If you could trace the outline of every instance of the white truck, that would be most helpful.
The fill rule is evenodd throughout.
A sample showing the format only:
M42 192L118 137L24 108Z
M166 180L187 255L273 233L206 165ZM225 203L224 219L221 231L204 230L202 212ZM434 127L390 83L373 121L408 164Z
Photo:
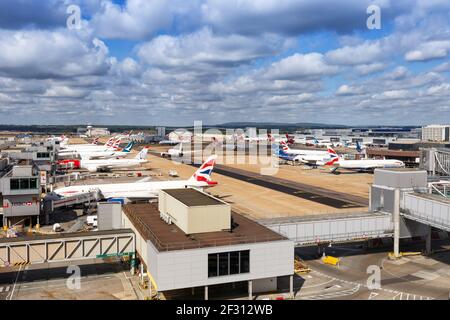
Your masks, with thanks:
M87 225L97 228L97 215L89 215L91 216L87 216L87 222L86 220Z

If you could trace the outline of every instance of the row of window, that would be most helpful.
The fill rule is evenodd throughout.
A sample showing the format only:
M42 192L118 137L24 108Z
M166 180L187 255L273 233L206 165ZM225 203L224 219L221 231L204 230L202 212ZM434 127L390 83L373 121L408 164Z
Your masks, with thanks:
M250 272L250 250L245 250L243 251L239 251L218 253L208 254L208 277L213 277L230 275Z
M10 179L10 190L21 190L34 189L38 188L37 179L38 178L18 178L14 179Z
M50 158L50 153L46 152L38 152L37 154L37 158Z

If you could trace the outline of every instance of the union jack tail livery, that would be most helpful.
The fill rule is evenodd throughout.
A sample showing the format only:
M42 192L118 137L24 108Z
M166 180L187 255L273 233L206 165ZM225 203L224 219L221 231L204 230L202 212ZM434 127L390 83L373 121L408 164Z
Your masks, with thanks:
M332 165L337 162L339 161L339 157L335 151L331 148L328 148L327 152L330 158L330 160L329 161L324 164L326 165Z
M114 136L113 138L112 136L105 144L105 146L109 148L110 147L112 146L115 140Z
M121 139L117 139L119 140L116 140L112 146L112 149L117 150L121 149L119 148L121 141Z
M280 143L282 147L282 149L283 151L288 153L290 149L287 142L283 141L280 142Z
M217 156L215 155L211 155L200 167L193 175L193 176L188 180L201 182L205 182L209 185L215 185L218 183L211 180L211 174L213 170L216 160Z

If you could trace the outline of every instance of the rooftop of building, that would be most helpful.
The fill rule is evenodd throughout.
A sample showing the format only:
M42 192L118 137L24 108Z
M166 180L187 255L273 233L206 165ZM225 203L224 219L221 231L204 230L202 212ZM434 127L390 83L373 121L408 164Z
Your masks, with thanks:
M179 228L173 224L168 224L162 220L156 203L146 203L142 204L128 204L123 207L123 211L133 224L144 239L151 241L158 251L165 251L191 249L209 247L233 245L253 243L273 241L286 240L286 238L252 220L234 212L231 213L232 221L232 227L231 231L221 231L204 233L200 233L193 235L187 235Z
M367 151L368 155L379 156L389 156L410 157L419 157L420 155L420 151L416 150L396 150L384 148L368 148Z
M189 207L199 206L218 205L222 205L227 204L205 193L196 190L191 188L183 188L179 189L171 189L161 190L163 191Z

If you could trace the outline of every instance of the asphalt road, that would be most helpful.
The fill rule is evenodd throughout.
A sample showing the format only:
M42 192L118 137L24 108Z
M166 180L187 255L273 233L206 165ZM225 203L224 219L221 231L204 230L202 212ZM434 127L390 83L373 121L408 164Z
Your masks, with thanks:
M339 209L348 208L356 208L368 206L368 199L361 197L314 186L271 176L263 175L248 171L236 168L232 168L222 165L216 165L214 169L216 173L273 190L281 192L304 199ZM196 167L201 166L193 161L189 165ZM160 157L160 153L152 152L153 155Z
M295 251L301 256L312 270L309 274L302 275L296 283L298 292L295 299L335 299L412 300L428 300L437 299L448 300L450 292L450 251L440 253L427 257L421 255L405 257L399 260L394 261L387 259L387 248L371 249L365 249L357 245L346 245L325 249L326 254L342 258L338 267L324 264L317 256L317 248L300 248ZM373 273L367 268L375 268L380 266L380 287L374 289L369 278ZM423 248L423 243L417 243L403 246L402 251L417 251ZM434 249L445 247L450 248L450 240L434 242Z
M129 300L142 298L133 284L129 271L128 266L115 262L91 262L83 262L76 265L80 271L80 277L75 281L73 270L68 269L69 265L64 263L56 263L4 268L0 269L0 300L49 299L67 299L71 300L96 299L112 299Z

